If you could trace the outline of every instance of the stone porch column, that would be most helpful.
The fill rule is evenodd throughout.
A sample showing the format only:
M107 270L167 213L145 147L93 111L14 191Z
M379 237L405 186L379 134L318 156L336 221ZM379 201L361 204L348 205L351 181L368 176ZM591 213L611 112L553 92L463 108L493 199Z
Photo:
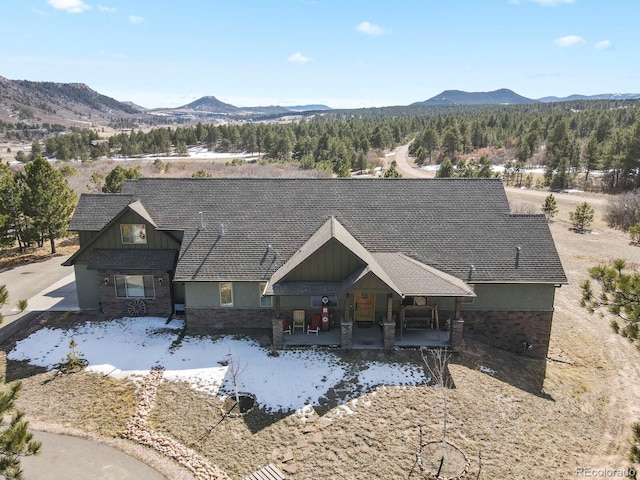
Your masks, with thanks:
M272 317L272 343L275 348L280 348L284 346L283 321L283 319L278 316Z
M383 343L384 349L392 349L395 345L395 329L396 325L394 321L387 320L382 323L383 333Z
M350 318L346 317L348 318L341 320L341 349L351 349L353 340L353 324Z
M464 322L461 318L451 319L450 344L450 346L453 351L459 353L464 351L465 347L463 332L464 328Z

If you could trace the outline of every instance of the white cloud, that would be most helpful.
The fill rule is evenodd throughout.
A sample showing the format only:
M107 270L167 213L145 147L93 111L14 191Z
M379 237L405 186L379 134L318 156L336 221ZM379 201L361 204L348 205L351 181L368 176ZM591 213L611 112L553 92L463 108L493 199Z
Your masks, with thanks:
M582 37L575 35L568 35L555 40L555 43L559 46L564 48L569 47L585 45L586 41Z
M142 23L144 20L144 18L140 16L132 15L129 16L129 21L134 24Z
M86 10L89 10L91 7L83 2L82 0L48 0L48 4L52 7L59 10L63 10L69 13L81 13Z
M99 11L107 13L112 13L116 12L117 9L114 7L109 7L98 4L97 7Z
M598 50L605 50L611 48L612 46L611 42L608 40L602 40L604 41L600 41L595 44L595 48Z
M288 57L288 61L292 63L306 63L312 60L311 59L311 58L303 56L299 51Z
M357 25L356 30L360 33L371 35L382 35L386 31L379 26L366 21L364 21Z

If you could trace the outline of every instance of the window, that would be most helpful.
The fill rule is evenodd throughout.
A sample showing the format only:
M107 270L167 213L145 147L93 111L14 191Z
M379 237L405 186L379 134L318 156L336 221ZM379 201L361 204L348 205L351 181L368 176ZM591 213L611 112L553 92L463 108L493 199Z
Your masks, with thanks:
M263 292L265 291L267 284L267 282L260 282L259 285L260 307L272 307L272 297L270 296L263 296Z
M220 306L233 306L233 290L231 282L222 282L219 284L220 292Z
M115 278L116 294L117 298L155 298L154 285L154 277L151 275L116 275Z
M145 224L122 224L120 225L122 240L122 244L147 244L146 232L146 228Z

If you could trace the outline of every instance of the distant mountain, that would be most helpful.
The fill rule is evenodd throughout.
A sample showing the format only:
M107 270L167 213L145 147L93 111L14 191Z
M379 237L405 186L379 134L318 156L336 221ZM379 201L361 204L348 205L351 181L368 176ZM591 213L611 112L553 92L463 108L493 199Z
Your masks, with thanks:
M331 110L331 107L321 104L312 104L308 105L288 106L283 107L293 112L297 112L318 111Z
M115 117L124 118L138 114L139 110L130 105L101 94L81 83L70 83L38 82L23 80L10 80L0 76L0 119L6 121L43 122L67 124L85 123L101 119L107 121Z
M447 90L425 101L413 103L411 106L436 106L459 105L476 105L499 104L528 104L537 103L537 100L530 99L517 94L511 90L507 89L501 89L489 92L466 92L458 90Z
M122 102L123 103L129 106L137 111L142 111L140 112L147 110L146 108L136 104L134 102L128 101Z
M576 94L565 97L558 97L552 96L544 97L537 100L544 103L559 102L563 102L585 100L632 100L640 98L640 94L634 94L628 93L626 94L600 94L587 96L581 95Z
M332 110L327 105L303 105L287 107L275 105L269 106L247 107L239 107L220 101L214 96L204 96L188 104L175 108L169 108L153 109L154 113L171 114L172 112L178 115L192 114L197 117L202 116L214 116L219 115L230 116L257 116L282 115L290 113L298 113L319 110Z
M197 112L212 113L220 113L224 114L237 113L239 109L235 106L223 102L219 100L214 96L204 96L186 105L177 108L176 110L192 110Z

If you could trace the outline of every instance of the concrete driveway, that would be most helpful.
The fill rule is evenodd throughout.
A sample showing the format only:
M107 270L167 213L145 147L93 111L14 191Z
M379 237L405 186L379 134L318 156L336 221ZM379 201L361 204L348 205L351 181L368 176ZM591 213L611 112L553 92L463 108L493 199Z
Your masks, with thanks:
M34 431L35 440L42 442L41 455L22 458L21 465L26 479L39 480L157 480L166 479L160 473L145 464L113 447L94 441L63 435Z
M0 285L5 285L9 293L9 303L3 307L1 311L4 317L4 325L13 322L32 311L73 311L78 310L78 304L73 267L65 267L61 265L68 257L59 256L44 261L8 268L0 271ZM16 305L18 301L26 298L28 306L24 312L20 312Z

